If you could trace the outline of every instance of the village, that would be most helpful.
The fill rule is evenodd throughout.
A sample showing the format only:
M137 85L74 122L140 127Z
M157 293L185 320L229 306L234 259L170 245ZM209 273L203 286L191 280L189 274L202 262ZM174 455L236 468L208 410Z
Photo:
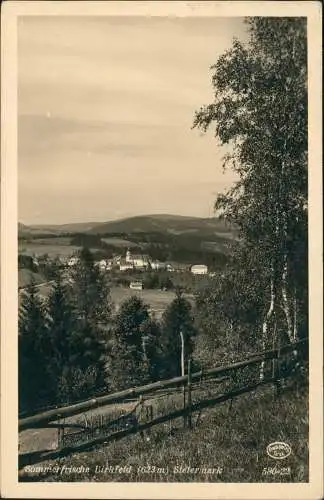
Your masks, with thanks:
M195 275L208 275L208 268L206 265L202 264L189 265L176 262L163 262L151 259L150 255L144 254L134 254L128 249L125 255L126 256L118 255L110 259L102 259L96 263L102 271L118 270L122 272L131 271L158 271L162 270L170 272L184 272L189 271ZM72 256L67 261L68 266L73 266L77 264L78 260L78 256Z
M134 253L128 248L123 254L116 255L111 258L107 258L95 259L95 265L100 269L101 273L107 274L114 285L120 286L136 290L142 290L145 288L161 288L161 290L168 290L172 288L171 284L179 281L189 283L205 278L211 278L215 277L216 273L208 269L208 266L204 264L190 264L173 261L162 262L151 258L150 254L138 253ZM37 254L39 255L21 255L21 267L32 268L36 271L45 267L50 268L59 264L63 272L62 274L66 283L71 283L71 272L79 262L79 254L76 252L71 255L60 255L52 256Z

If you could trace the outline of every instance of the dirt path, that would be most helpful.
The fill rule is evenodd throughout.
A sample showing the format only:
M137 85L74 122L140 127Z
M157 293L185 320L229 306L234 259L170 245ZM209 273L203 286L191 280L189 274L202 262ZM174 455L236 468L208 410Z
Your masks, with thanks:
M28 429L19 433L19 454L32 453L48 450L54 450L57 448L58 440L58 431L54 428L46 428L44 429ZM133 402L128 403L111 405L89 410L88 411L65 419L64 423L81 423L85 422L85 417L88 419L94 416L103 415L107 415L115 413L115 412L124 410L125 413L131 411L137 403Z

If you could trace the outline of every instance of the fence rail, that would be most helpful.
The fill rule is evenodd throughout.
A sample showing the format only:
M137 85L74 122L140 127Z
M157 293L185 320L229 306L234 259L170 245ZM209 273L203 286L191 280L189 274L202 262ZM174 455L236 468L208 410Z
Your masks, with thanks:
M50 410L25 418L19 419L19 431L32 428L36 428L47 427L47 424L60 418L73 416L86 411L119 402L123 402L131 397L135 398L147 394L157 392L161 389L167 389L173 387L182 386L188 383L188 375L184 375L167 380L157 382L143 386L127 389L119 392L96 398L72 405ZM302 340L295 343L284 346L278 349L257 353L250 359L230 364L224 367L218 367L204 370L191 374L191 383L197 380L202 380L208 378L216 378L221 376L246 367L256 365L264 361L276 359L284 354L297 350L301 345L306 345L307 340Z

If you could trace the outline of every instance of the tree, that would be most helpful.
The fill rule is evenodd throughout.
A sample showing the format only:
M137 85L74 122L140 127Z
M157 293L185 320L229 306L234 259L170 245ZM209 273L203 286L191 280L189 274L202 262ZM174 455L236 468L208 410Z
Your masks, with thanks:
M79 252L79 260L75 267L71 273L72 283L70 291L71 301L76 314L76 326L73 331L71 339L71 362L82 370L86 370L90 367L95 367L98 374L97 386L103 385L104 375L104 368L106 353L106 347L110 336L112 323L110 291L105 276L95 264L92 253L88 249L84 248Z
M18 354L19 358L19 396L20 410L25 409L31 409L40 404L45 403L49 400L51 392L51 387L49 375L47 368L48 352L48 343L46 323L46 311L43 302L37 294L37 288L33 279L23 294L19 312L19 336L18 340L19 350Z
M230 145L233 151L224 156L224 168L232 168L238 175L239 180L228 192L217 197L215 208L225 218L239 228L241 238L249 253L257 249L256 258L260 259L259 266L264 270L263 274L267 297L263 305L261 329L261 344L264 349L272 344L275 330L280 326L281 338L287 333L290 341L294 342L307 334L305 315L307 316L307 208L307 47L306 20L302 18L254 18L246 20L250 36L249 44L244 45L236 39L231 49L221 56L213 68L212 82L215 100L195 114L194 125L205 131L213 124L221 145ZM285 325L278 325L282 311L285 319Z
M60 382L64 376L70 372L72 353L74 349L73 342L73 336L76 325L76 321L75 312L71 303L68 291L62 280L61 274L58 273L49 296L47 305L48 313L47 324L49 348L50 350L49 364L50 376L52 380L52 384L56 389L56 398L61 400L61 386Z
M149 369L149 361L145 352L145 348L147 340L146 335L151 334L154 329L149 330L149 316L148 307L139 297L133 296L123 302L116 317L115 322L113 339L111 343L110 358L108 366L109 375L108 382L109 386L114 390L125 388L137 385L146 381L148 377Z
M141 324L141 330L143 342L143 356L145 369L147 370L147 376L149 380L156 380L160 379L163 375L163 368L161 371L161 363L163 363L163 355L161 341L161 328L157 320L150 317Z
M169 305L162 316L161 335L161 340L162 358L160 370L164 378L181 375L181 332L183 336L185 351L185 364L193 350L193 340L196 334L196 330L193 317L191 304L183 297L181 290L177 289L175 299Z

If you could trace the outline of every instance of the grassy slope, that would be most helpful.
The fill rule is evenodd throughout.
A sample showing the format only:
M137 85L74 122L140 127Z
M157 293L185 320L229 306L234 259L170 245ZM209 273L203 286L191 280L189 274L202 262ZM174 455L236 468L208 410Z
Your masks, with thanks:
M36 284L42 283L46 281L45 277L39 273L32 272L31 270L27 269L19 269L18 272L18 286L20 287L24 287L30 284L30 283L32 279L33 278Z
M234 401L231 410L228 402L207 411L203 414L200 424L191 431L179 428L170 434L168 424L154 428L144 439L137 435L100 447L95 450L76 454L61 460L60 465L77 467L81 465L90 467L89 473L55 474L51 472L41 475L25 474L20 480L43 481L84 481L181 482L308 482L308 394L305 388L297 395L295 390L282 394L280 398L274 399L271 388L240 397ZM273 441L283 441L290 444L293 452L287 459L275 461L266 455L266 446ZM178 465L196 467L222 468L222 474L185 473L181 474L174 473L174 467ZM132 466L130 473L103 472L95 473L95 465L107 466ZM147 465L168 469L167 473L160 472L150 473L139 472L138 467Z

